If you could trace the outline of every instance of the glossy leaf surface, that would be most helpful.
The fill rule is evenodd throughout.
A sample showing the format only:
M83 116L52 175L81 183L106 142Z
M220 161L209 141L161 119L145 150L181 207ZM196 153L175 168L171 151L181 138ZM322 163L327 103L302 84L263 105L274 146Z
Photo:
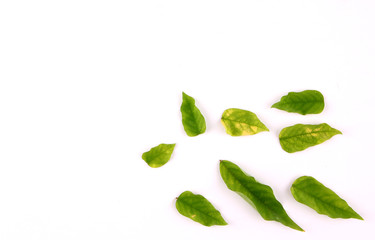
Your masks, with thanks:
M308 206L312 208L320 214L326 215L332 218L354 218L362 220L364 219L358 214L348 205L346 201L341 198L334 192L330 189L326 187L321 183L314 178L309 176L303 176L297 179L296 179L291 188L291 191L295 199L299 202Z
M222 115L221 121L225 128L227 133L232 136L237 136L252 135L264 131L269 131L267 127L262 123L254 113L249 111L235 108L231 108L224 111Z
M236 165L230 161L222 160L220 163L220 171L222 178L229 189L239 194L243 198L258 211L261 216L266 220L270 220L279 222L287 226L300 231L303 231L287 214L280 202L275 198L273 191L269 186L260 183L255 180L254 177L248 175L244 172Z
M206 198L201 195L195 194L189 191L185 191L178 197L176 203L176 207L179 213L205 226L222 225L227 225L226 221L224 220L219 211L215 209L215 208Z
M196 136L205 132L206 128L206 124L205 119L200 111L196 106L195 103L195 99L189 96L183 92L183 98L180 110L181 110L182 118L182 123L185 131L188 136Z
M170 159L174 149L175 145L176 144L161 144L157 146L150 149L149 151L142 154L142 158L150 167L157 168L162 166L167 163Z
M318 91L314 90L306 90L301 92L291 92L286 95L282 97L280 101L272 105L272 108L277 108L289 112L299 113L303 115L310 114L317 114L322 112L324 108L324 98L322 94Z
M313 125L298 124L282 129L279 135L279 138L281 146L286 152L291 153L304 150L306 148L320 144L324 142L332 137L337 134L342 134L340 131L331 127L325 123L321 123L323 124Z

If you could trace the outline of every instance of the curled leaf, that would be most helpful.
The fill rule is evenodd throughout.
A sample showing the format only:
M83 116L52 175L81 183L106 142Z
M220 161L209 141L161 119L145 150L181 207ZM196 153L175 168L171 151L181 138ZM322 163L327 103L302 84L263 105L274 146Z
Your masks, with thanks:
M195 194L189 191L185 191L178 197L176 203L176 207L179 213L184 216L189 218L205 226L222 225L227 225L226 221L224 220L219 211L215 209L215 208L206 198L201 195Z
M205 132L206 128L206 124L205 119L200 111L195 105L195 99L191 97L183 92L183 99L180 110L181 110L182 118L182 123L185 131L188 136L196 136Z
M267 127L262 123L254 113L249 111L235 108L231 108L224 111L221 118L221 121L225 128L227 133L232 136L237 136L252 135L264 131L269 131Z
M330 189L326 187L321 183L314 178L309 176L303 176L297 179L296 179L291 188L292 194L297 201L310 207L320 214L326 215L332 218L354 218L362 220L364 219L357 213L348 205L346 201L341 198L334 192Z
M322 94L318 91L314 90L306 90L301 92L289 92L288 95L282 97L280 101L272 105L272 108L277 108L289 112L299 113L303 115L310 114L317 114L322 112L324 108L324 98Z
M142 154L142 158L150 167L157 168L162 166L167 163L170 159L176 144L161 144L157 146L150 149L149 151Z
M222 160L220 163L220 171L222 178L229 189L237 193L245 200L256 209L263 218L263 219L276 221L281 223L284 225L300 231L303 231L287 214L280 202L275 198L273 191L269 186L260 183L256 181L254 177L248 175L244 172L236 165L230 161Z
M279 135L279 138L281 146L286 152L291 153L304 150L306 148L320 144L328 140L335 135L342 134L340 131L331 127L325 123L321 123L323 124L313 125L298 124L282 129Z

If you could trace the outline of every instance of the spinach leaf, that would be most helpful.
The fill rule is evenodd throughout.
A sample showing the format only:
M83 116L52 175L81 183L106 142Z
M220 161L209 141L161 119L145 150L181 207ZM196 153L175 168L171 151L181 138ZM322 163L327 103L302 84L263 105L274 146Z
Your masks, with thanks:
M157 168L162 166L167 163L170 159L176 144L161 144L157 146L150 149L149 151L142 154L142 158L150 167Z
M206 123L204 118L202 114L199 109L195 106L195 99L191 97L183 92L183 99L180 110L181 110L182 118L182 123L185 131L188 136L196 136L205 132L206 128Z
M362 220L364 219L358 214L348 205L346 201L342 199L334 192L330 189L326 187L321 183L314 178L309 176L302 176L294 181L292 185L291 190L292 194L297 201L310 207L320 214L326 215L332 218L354 218Z
M325 123L315 125L310 125L298 124L282 129L279 135L279 138L281 146L286 152L291 153L304 150L309 147L317 145L324 142L332 137L337 134L342 134L340 131L331 127Z
M249 111L235 108L231 108L224 111L221 118L221 121L225 128L227 133L232 136L237 136L252 135L264 131L270 131L258 118L255 114Z
M226 221L224 220L219 211L215 209L215 208L206 198L201 195L196 195L189 191L185 191L177 198L176 203L176 207L178 211L181 215L185 216L205 226L222 225L227 225Z
M310 114L317 114L322 112L324 108L324 98L322 94L318 91L314 90L306 90L301 92L289 92L288 95L282 97L280 101L272 105L272 108L277 108L289 112L299 113L303 115Z
M222 178L229 189L239 194L243 198L258 211L261 216L266 220L271 220L279 222L284 225L300 231L303 231L287 214L280 202L275 198L273 191L269 186L260 183L256 181L254 177L248 175L244 172L236 165L230 161L222 160L220 163L220 171Z

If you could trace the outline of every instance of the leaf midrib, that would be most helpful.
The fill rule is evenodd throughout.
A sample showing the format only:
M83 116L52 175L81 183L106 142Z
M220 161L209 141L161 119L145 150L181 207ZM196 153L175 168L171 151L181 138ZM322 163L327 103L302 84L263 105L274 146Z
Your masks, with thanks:
M229 118L222 117L222 120L227 121L235 122L240 123L244 123L248 125L251 125L249 123L242 121L229 119Z
M290 139L291 138L303 136L312 135L314 133L335 133L340 134L336 131L330 130L326 131L317 131L309 133L300 134L287 137L280 137L280 140Z
M212 216L211 216L208 214L195 207L191 206L193 205L187 203L184 199L179 199L179 201L193 209L194 209L204 215L210 217L208 218L214 219L214 220L219 222L220 221L222 220L220 219L218 219ZM210 211L210 212L214 212L218 210L212 210L214 211ZM211 207L213 207L212 205Z
M156 158L158 158L162 155L168 155L170 154L166 152L170 150L165 150L163 151L158 152L160 153L156 153L150 157L152 157L153 158L149 160L154 161L158 159Z
M189 112L187 116L194 122L195 128L200 128L198 129L202 128L199 126L200 122L199 118L201 113L200 112L198 108L196 107L195 102L196 101L189 102L191 101L187 102L186 101ZM196 113L195 110L198 110Z
M286 102L282 103L278 102L281 104L286 104L301 103L305 103L309 102L316 103L324 103L324 100L319 100L303 101L304 100L300 101L295 101L283 100Z
M262 124L255 124L257 125L253 124L250 124L246 122L242 122L238 120L233 120L228 118L222 117L223 122L224 121L237 122L235 123L245 124L249 126L253 126L263 129L265 129ZM261 121L256 122L258 123ZM242 129L244 128L242 127L241 127Z

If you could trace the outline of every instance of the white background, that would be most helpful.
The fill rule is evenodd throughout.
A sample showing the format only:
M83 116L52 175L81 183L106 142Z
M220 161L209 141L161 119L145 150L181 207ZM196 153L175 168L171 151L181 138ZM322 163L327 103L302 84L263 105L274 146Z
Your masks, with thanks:
M374 115L375 45L375 2L371 0L220 1L141 1L78 1L32 1L2 0L0 4L0 240L20 239L37 240L54 239L244 239L374 239L375 213ZM219 176L219 159L231 160L261 182L270 185L288 213L307 232L299 232L275 222L264 221L256 211L241 198L226 188ZM301 175L311 175L342 196L365 220L332 219L319 214L294 200L289 190L293 181ZM289 154L282 150L277 139L281 128L298 123L318 123L325 122L344 132L324 143L299 153ZM174 206L175 198L186 189L203 195L219 209L229 226L207 228L178 214ZM327 104L322 114L303 116L269 108L285 93L315 88L323 93ZM253 136L233 137L226 134L219 121L223 111L231 106L254 111L270 130ZM207 122L206 134L191 138L184 133L179 110L182 91L194 97ZM160 143L177 143L172 159L163 168L151 169L141 158L141 153Z

